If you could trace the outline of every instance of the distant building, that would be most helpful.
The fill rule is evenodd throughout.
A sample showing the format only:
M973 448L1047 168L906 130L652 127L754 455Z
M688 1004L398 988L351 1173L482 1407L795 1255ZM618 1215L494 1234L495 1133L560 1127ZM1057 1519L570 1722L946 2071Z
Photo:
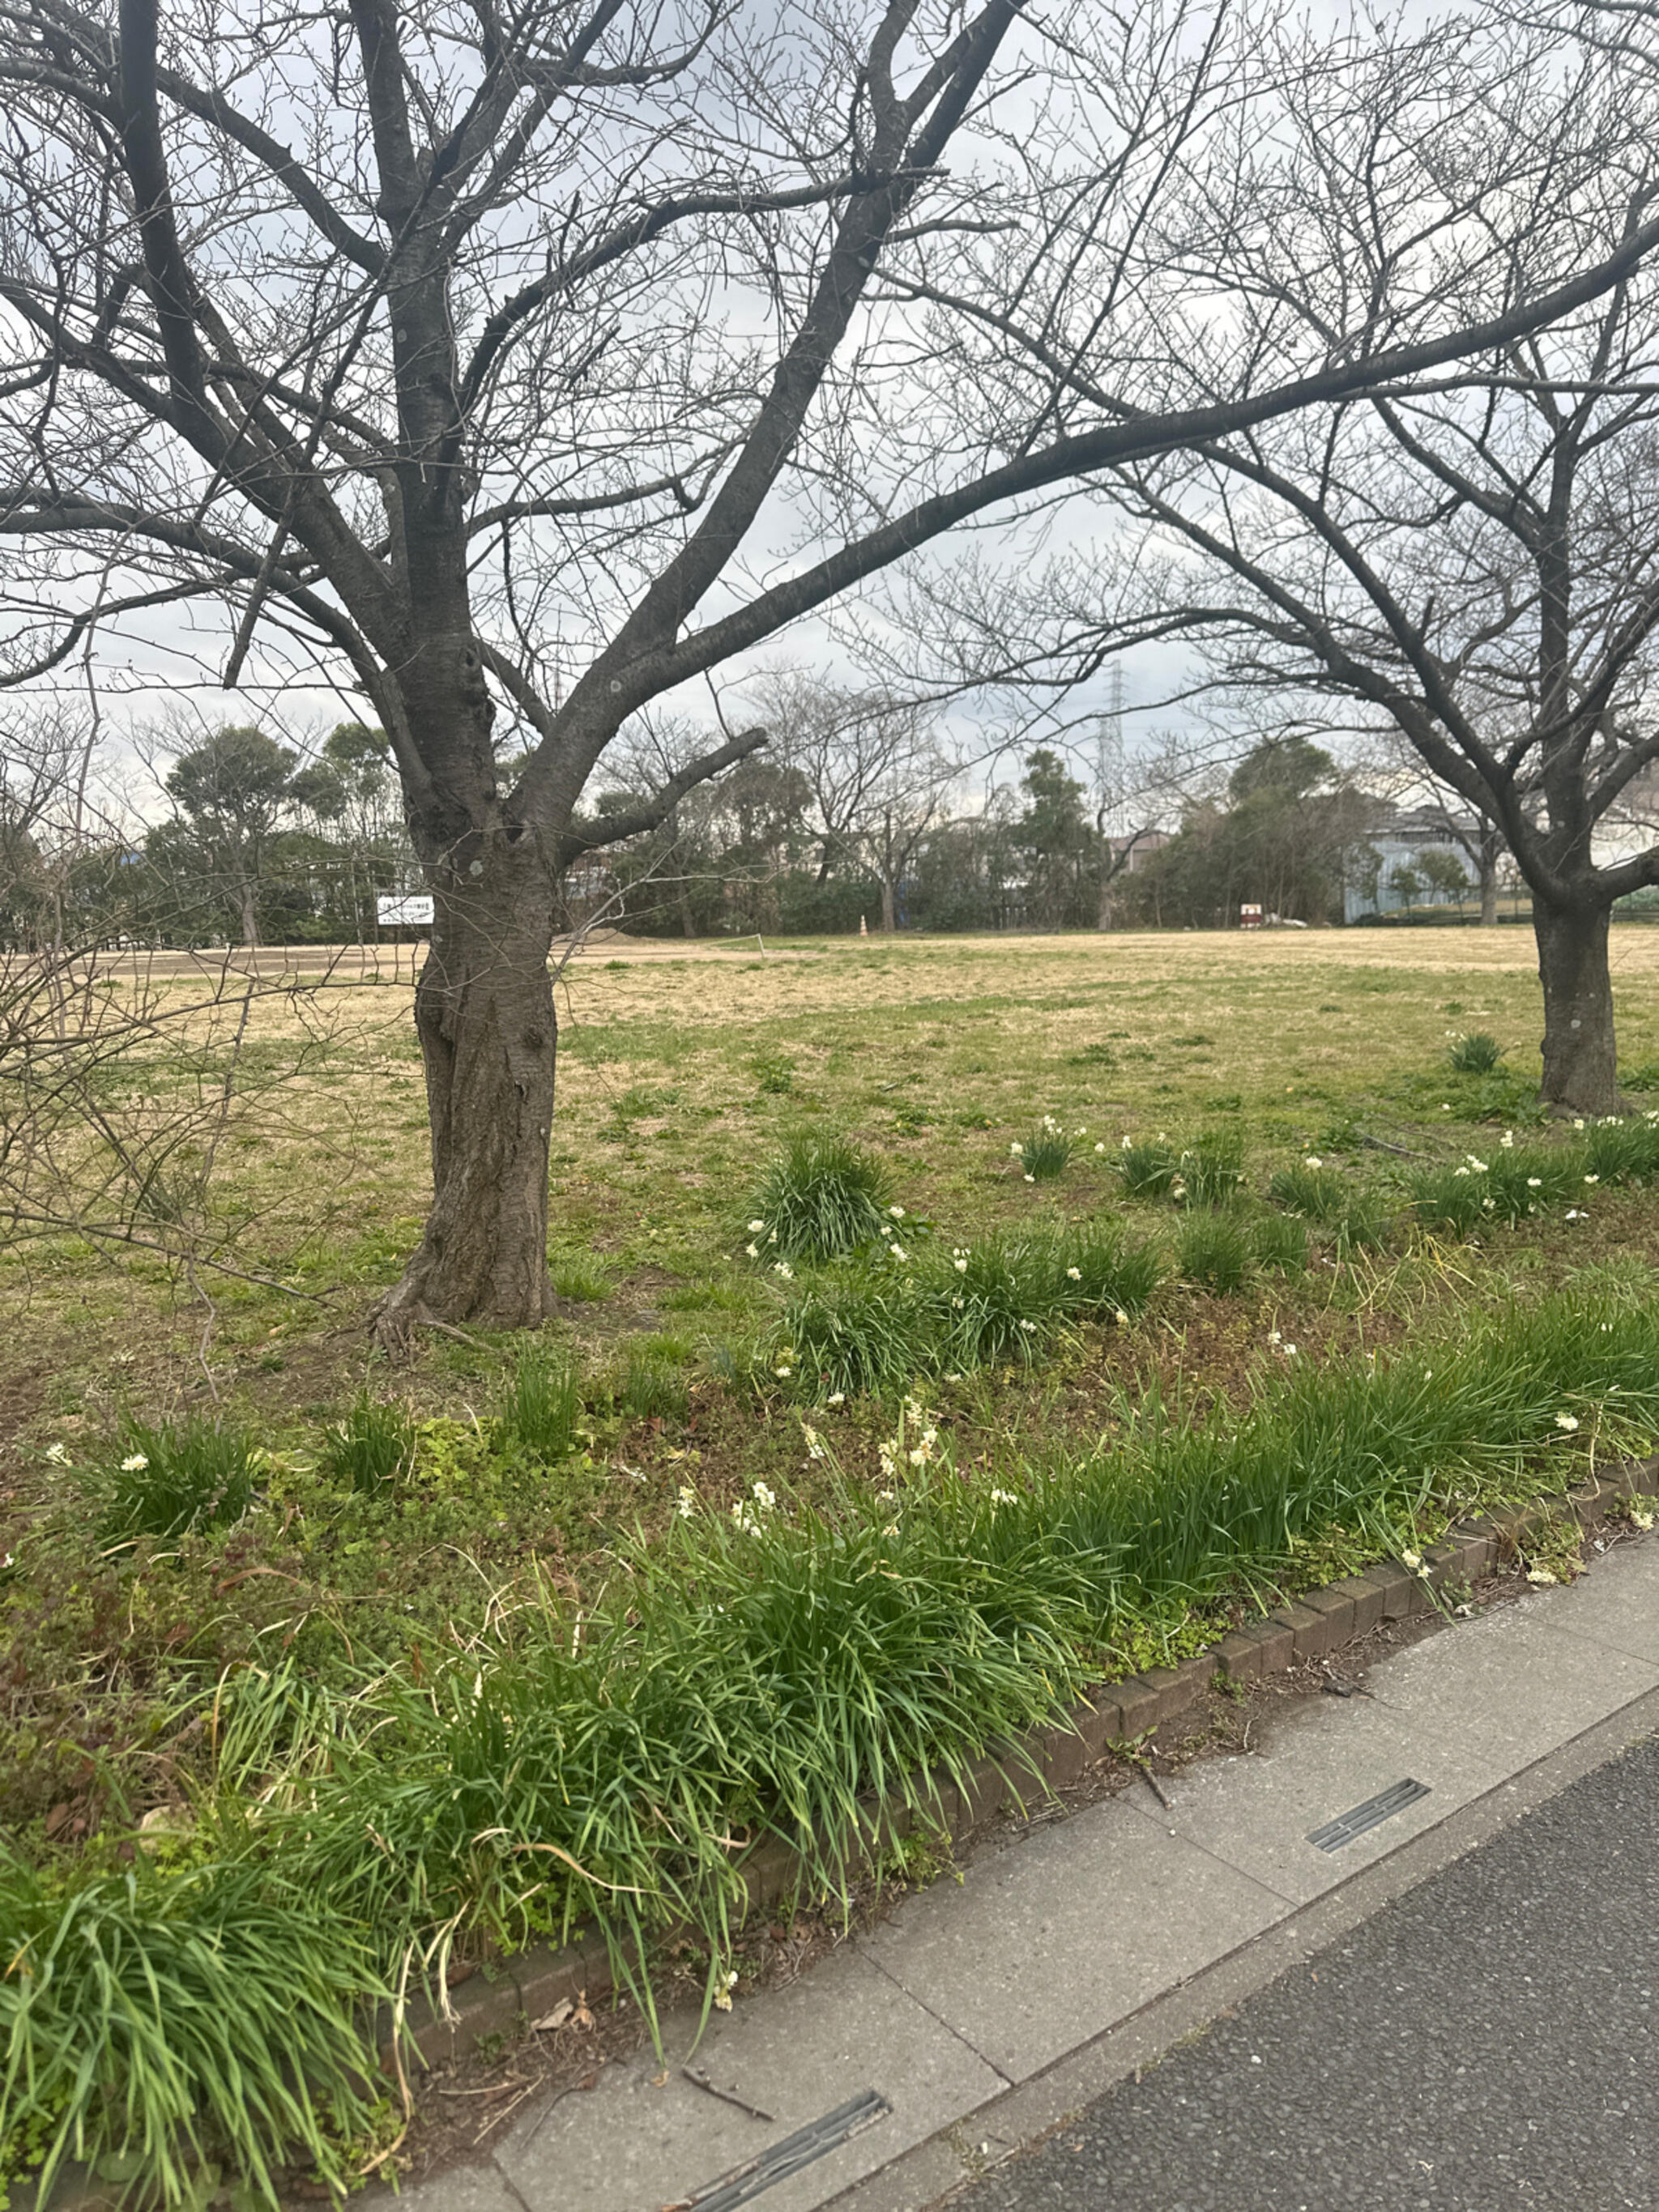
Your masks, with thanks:
M1349 924L1365 915L1384 914L1433 901L1431 892L1406 896L1395 879L1401 871L1417 872L1423 857L1431 853L1444 854L1460 866L1474 892L1474 869L1466 848L1459 843L1446 814L1435 807L1405 809L1379 806L1367 836L1367 846L1356 857L1344 885L1343 921ZM1479 831L1474 817L1458 820L1457 828L1473 843Z

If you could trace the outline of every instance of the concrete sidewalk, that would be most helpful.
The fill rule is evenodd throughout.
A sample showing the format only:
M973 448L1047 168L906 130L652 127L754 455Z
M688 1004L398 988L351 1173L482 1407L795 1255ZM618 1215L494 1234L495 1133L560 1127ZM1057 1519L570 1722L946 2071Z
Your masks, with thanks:
M456 2169L403 2192L411 2212L652 2212L691 2202L715 2212L762 2193L765 2167L715 2197L708 2186L869 2090L891 2109L838 2145L799 2145L800 2170L763 2186L765 2212L804 2212L849 2193L848 2212L925 2205L1433 1871L1628 1745L1659 1730L1659 1536L1619 1545L1571 1587L1541 1591L1386 1658L1368 1677L1373 1698L1311 1702L1278 1725L1261 1753L1203 1761L1163 1782L1168 1810L1143 1784L1066 1819L978 1850L960 1886L946 1878L792 1986L716 2019L695 2056L710 2080L775 2116L760 2122L681 2078L695 2021L666 2022L667 2079L649 2050L605 2069L595 2088L527 2110L481 2166ZM1424 1792L1332 1849L1310 1840L1313 1832L1407 1782Z

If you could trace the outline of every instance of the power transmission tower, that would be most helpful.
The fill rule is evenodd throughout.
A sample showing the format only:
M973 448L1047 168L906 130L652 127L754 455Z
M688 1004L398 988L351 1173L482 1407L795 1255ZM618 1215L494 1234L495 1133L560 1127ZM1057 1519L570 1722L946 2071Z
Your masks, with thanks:
M1123 729L1124 684L1121 664L1113 665L1108 709L1096 722L1097 814L1099 876L1097 928L1109 929L1112 920L1112 887L1119 860L1112 841L1127 831L1124 821L1125 783Z

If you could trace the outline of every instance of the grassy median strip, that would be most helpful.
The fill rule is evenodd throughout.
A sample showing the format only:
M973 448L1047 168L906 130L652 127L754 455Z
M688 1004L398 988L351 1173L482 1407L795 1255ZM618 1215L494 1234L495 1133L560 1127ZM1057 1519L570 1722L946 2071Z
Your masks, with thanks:
M185 1831L122 1865L105 1849L46 1869L0 1861L0 2135L13 2164L100 2154L178 2203L204 2160L224 2158L259 2192L279 2159L301 2154L342 2181L376 2125L376 2093L352 2083L371 1999L435 1977L453 1946L477 1953L599 1926L647 2008L650 1946L667 1926L692 1927L707 1944L709 1997L721 1994L750 1843L770 1833L799 1849L813 1892L843 1893L868 1790L927 1809L934 1776L958 1772L991 1742L1060 1711L1086 1683L1201 1641L1234 1607L1434 1536L1449 1515L1580 1473L1587 1442L1604 1455L1642 1448L1659 1430L1659 1315L1630 1281L1584 1279L1531 1308L1460 1315L1456 1329L1389 1355L1316 1366L1271 1346L1249 1408L1194 1422L1180 1405L1127 1399L1110 1447L958 1469L923 1403L908 1401L873 1480L840 1474L806 1504L757 1485L733 1512L705 1507L689 1486L669 1536L624 1547L601 1602L586 1611L552 1597L484 1626L468 1649L329 1694L284 1668L235 1672L203 1710L220 1752L215 1781ZM800 1415L807 1452L831 1448Z

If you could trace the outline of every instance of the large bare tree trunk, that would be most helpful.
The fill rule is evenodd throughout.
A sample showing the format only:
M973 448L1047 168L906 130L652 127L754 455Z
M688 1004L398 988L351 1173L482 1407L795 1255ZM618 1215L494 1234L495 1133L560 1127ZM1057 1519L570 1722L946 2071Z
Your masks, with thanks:
M1605 905L1583 908L1554 908L1534 898L1534 920L1545 1007L1541 1097L1547 1104L1584 1117L1613 1115L1622 1109L1616 1077L1616 1046L1608 957L1609 910Z
M474 1321L499 1328L538 1327L553 1308L546 1261L549 1143L554 1104L556 1024L548 960L555 920L556 884L532 836L511 843L499 835L482 841L476 858L435 889L433 935L416 989L416 1022L424 1061L430 1121L434 1197L421 1243L380 1311L376 1327L383 1340L396 1342L422 1320Z

